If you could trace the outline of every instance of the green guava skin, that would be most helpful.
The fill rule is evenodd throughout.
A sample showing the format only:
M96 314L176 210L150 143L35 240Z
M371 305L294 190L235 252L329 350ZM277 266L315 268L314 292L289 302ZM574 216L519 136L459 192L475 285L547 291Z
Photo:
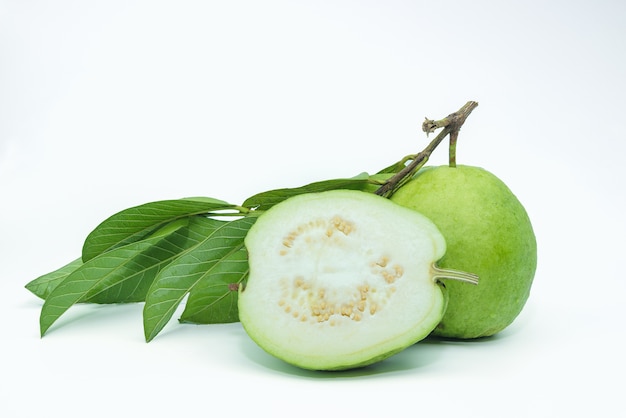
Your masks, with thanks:
M518 199L504 183L493 174L479 167L459 165L455 167L444 166L424 168L412 179L395 192L391 200L403 206L411 208L430 218L439 228L447 242L447 253L438 263L439 267L471 272L479 276L479 283L475 286L449 280L445 282L448 295L448 305L442 321L433 331L433 335L449 338L468 339L491 336L501 331L511 324L522 310L529 296L537 264L537 248L536 239L528 214Z

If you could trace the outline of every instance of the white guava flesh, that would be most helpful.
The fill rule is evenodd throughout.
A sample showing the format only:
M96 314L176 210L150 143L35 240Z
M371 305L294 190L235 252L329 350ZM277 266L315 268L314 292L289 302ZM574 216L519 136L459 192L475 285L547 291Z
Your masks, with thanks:
M261 215L246 237L245 244L249 254L250 273L245 287L240 290L238 304L240 320L246 332L265 351L291 364L305 369L334 370L353 368L370 364L390 356L426 337L438 324L444 313L446 301L438 280L456 274L437 269L434 263L445 254L445 240L433 222L419 213L396 204L382 197L358 191L338 190L297 196L279 203ZM459 272L460 280L476 280Z

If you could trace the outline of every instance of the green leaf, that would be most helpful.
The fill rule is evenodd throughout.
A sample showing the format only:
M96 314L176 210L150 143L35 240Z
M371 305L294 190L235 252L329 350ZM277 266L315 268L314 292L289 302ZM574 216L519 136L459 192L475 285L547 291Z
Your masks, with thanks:
M82 251L82 258L84 262L88 261L100 254L120 246L143 239L159 228L175 220L195 215L235 208L235 206L219 200L210 198L188 198L190 199L167 200L148 203L121 211L111 216L96 227L86 238Z
M146 295L158 272L181 255L184 251L200 242L223 222L213 219L198 216L177 221L171 223L180 225L184 220L184 225L174 230L172 226L163 229L155 237L160 236L164 239L156 240L154 245L140 252L128 259L124 267L109 272L107 277L103 277L100 283L85 296L84 302L105 303L124 303L145 301ZM96 257L107 257L111 254L116 255L116 249ZM135 242L119 248L132 248ZM167 230L171 231L166 235ZM150 240L154 239L151 235Z
M334 179L311 183L301 187L277 189L260 193L250 197L243 202L244 207L252 208L258 210L266 210L290 197L307 193L313 193L339 189L348 189L372 192L378 188L378 184L374 181L365 173L354 178L346 179Z
M405 168L405 164L401 161L399 161L379 171L377 174L394 174L399 172Z
M249 271L247 251L243 245L239 250L232 252L212 268L209 274L205 276L191 289L183 312L180 319L181 323L209 324L237 322L239 320L237 302L239 285L246 279Z
M195 286L204 281L212 281L212 277L219 277L223 279L230 269L236 278L245 263L247 269L247 259L241 259L241 250L244 246L244 239L249 229L255 221L257 217L246 217L225 223L204 239L162 270L155 279L147 295L143 313L145 339L150 342L163 328L169 321L177 308L187 294L191 292Z
M40 314L40 330L42 337L50 326L75 303L87 301L96 301L101 303L120 302L131 302L143 300L150 284L162 266L172 261L178 253L184 250L186 241L189 234L188 220L176 221L177 228L167 228L171 231L169 235L161 234L111 250L84 263L71 273L51 291L45 301Z
M82 259L80 258L74 260L60 268L56 270L43 275L31 281L25 285L26 289L27 289L37 296L45 300L54 289L69 275L82 265Z

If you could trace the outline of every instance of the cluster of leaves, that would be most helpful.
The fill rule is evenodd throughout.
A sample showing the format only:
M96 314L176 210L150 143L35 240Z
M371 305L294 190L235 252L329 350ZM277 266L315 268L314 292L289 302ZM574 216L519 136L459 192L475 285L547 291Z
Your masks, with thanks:
M260 214L274 205L292 196L335 189L349 189L374 192L389 175L387 169L372 177L365 173L353 178L322 181L295 188L271 190L250 197L240 206L211 198L202 197L152 202L118 212L101 223L88 235L84 243L81 256L60 268L37 278L26 285L27 289L44 300L40 316L40 332L42 336L69 308L78 303L93 303L106 304L144 302L143 323L146 342L152 340L170 320L181 303L187 298L179 322L202 324L238 322L237 298L239 287L245 284L248 273L247 253L244 241L246 234Z

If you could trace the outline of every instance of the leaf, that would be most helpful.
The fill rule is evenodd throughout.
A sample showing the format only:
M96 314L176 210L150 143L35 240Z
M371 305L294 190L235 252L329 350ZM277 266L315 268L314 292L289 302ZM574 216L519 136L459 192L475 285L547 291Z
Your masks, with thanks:
M277 189L264 192L254 195L245 200L243 206L260 210L266 210L280 202L297 195L308 193L313 193L331 190L342 189L348 189L366 191L372 191L378 188L377 184L371 180L368 174L364 173L354 178L346 179L334 179L311 183L301 187Z
M249 271L247 251L243 245L239 250L233 252L226 257L211 270L210 274L203 277L191 290L179 322L185 323L208 324L237 322L239 320L237 303L239 286L247 276Z
M403 161L399 161L379 171L377 174L394 174L399 172L405 168L406 166L404 162Z
M168 263L174 258L175 250L182 246L188 234L187 221L177 221L178 229L173 230L170 235L158 234L149 238L120 247L100 255L84 263L71 273L59 284L54 288L45 301L40 314L40 330L42 337L50 326L74 304L82 301L117 302L128 302L142 300L149 285L162 265ZM162 249L166 256L160 259L154 257L157 249Z
M246 217L225 223L206 238L159 272L147 294L143 314L145 339L150 342L163 328L171 318L177 308L184 298L197 284L223 274L231 269L236 273L240 271L243 261L233 254L240 252L244 245L244 239L249 229L255 221L257 217Z
M69 275L82 265L82 259L78 258L63 266L56 270L43 275L31 281L25 285L26 289L27 289L37 296L45 300L54 289Z
M187 249L201 241L220 225L225 222L199 216L177 221L172 224L178 224L182 221L186 221L184 227L172 231L166 235L160 234L164 238L156 241L154 245L138 253L128 260L124 267L110 272L107 278L103 277L101 282L85 296L84 302L105 303L123 303L144 301L147 293L158 272L181 255ZM116 250L112 250L97 257L108 257L111 252L115 255ZM122 248L130 248L137 243L132 243ZM173 229L169 227L165 229Z
M189 198L186 199L157 201L126 209L113 215L98 225L86 238L82 251L82 258L85 263L98 255L117 247L143 239L162 226L175 220L194 215L235 208L235 206L214 198Z

